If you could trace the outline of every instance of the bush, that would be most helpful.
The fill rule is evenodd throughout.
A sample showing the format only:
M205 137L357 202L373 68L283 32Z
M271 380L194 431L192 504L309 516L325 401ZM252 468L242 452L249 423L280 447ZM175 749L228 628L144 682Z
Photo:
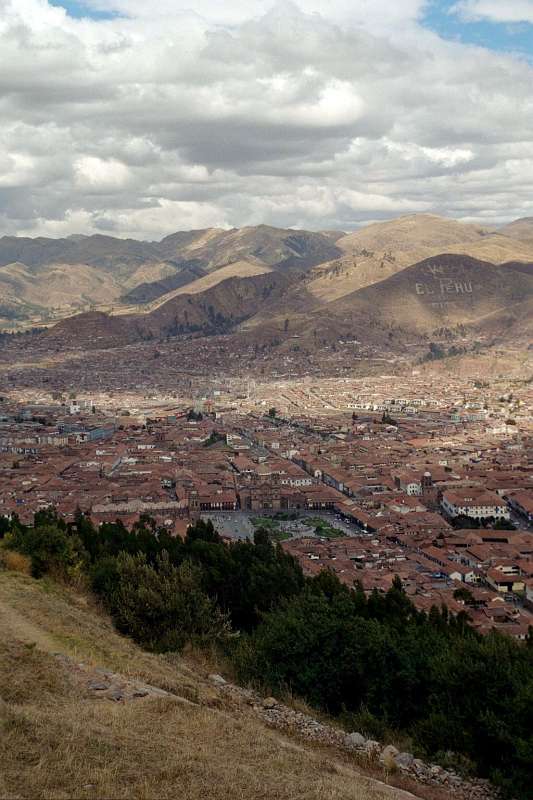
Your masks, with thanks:
M75 578L81 574L85 555L82 544L79 537L70 535L56 524L49 522L32 528L24 528L18 527L5 537L8 547L30 557L31 561L31 574L38 579L48 572L61 578Z
M19 572L27 575L31 575L31 560L29 557L18 552L6 549L2 549L0 552L0 568L9 571Z
M181 651L187 642L202 644L225 639L229 634L229 626L225 617L201 589L201 571L187 560L177 568L171 564L167 552L156 558L155 566L148 564L144 554L130 555L123 553L117 558L118 584L110 598L111 611L118 629L149 649L157 652L172 651Z
M3 539L5 535L9 532L11 525L10 520L6 517L0 514L0 540Z
M101 597L107 605L109 600L118 586L120 579L120 573L116 557L110 556L99 559L91 568L89 574L91 585L93 592Z

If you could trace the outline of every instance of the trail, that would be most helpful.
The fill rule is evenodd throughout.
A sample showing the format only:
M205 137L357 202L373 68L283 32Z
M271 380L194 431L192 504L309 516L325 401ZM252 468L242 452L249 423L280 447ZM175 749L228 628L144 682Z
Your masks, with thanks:
M58 645L51 636L29 620L11 605L7 604L0 594L0 633L4 637L9 633L12 637L21 641L27 644L35 644L39 650L49 653L55 653L58 649Z

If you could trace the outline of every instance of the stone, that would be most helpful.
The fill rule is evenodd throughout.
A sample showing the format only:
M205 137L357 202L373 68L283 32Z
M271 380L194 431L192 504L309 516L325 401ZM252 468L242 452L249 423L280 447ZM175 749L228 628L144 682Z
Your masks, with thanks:
M357 732L353 732L348 734L346 738L347 744L354 747L359 748L364 748L366 741L365 737L361 734Z
M264 709L272 709L278 706L278 701L273 697L268 697L263 700L262 705Z
M397 767L402 770L406 770L410 769L412 765L415 757L411 754L406 752L400 752L394 757L394 761Z
M367 755L371 760L378 757L381 751L381 747L380 743L374 740L367 740L365 744L364 749Z
M109 684L107 683L102 682L98 681L92 681L88 683L88 688L95 691L103 691L109 689Z
M117 702L122 700L124 699L124 695L122 691L118 690L114 690L109 693L108 697L113 700Z
M379 761L385 768L390 769L394 768L396 765L395 759L399 752L393 745L387 745L381 752L379 757Z
M221 686L226 685L226 681L221 675L217 674L212 674L208 676L209 681L215 685Z
M113 677L113 673L108 670L104 668L98 667L96 667L93 671L105 678L110 679ZM80 663L79 667L84 667L85 665L81 663Z
M133 697L138 698L140 698L148 696L149 692L145 689L136 689L133 694Z

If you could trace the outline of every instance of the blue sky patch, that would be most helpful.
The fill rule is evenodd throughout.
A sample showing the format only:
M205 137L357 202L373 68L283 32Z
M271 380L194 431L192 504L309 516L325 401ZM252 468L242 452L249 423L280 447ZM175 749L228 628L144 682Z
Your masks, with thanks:
M499 23L486 20L468 21L451 10L456 4L456 0L432 0L422 20L423 25L437 33L443 38L480 46L496 51L516 53L533 61L533 25L526 23Z
M64 8L70 16L77 19L86 18L98 20L103 20L116 18L118 15L114 12L98 11L90 8L81 0L51 0L50 4L56 6Z

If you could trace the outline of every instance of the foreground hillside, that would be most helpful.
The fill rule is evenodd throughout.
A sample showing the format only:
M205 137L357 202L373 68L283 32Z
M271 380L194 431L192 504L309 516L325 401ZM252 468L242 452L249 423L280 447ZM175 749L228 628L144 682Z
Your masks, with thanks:
M63 671L65 688L73 687L72 703L103 703L105 720L92 732L89 717L76 713L96 738L107 735L107 703L128 707L160 703L155 716L177 702L194 723L188 733L187 717L171 721L175 739L177 729L205 756L197 766L205 786L214 781L209 746L221 747L204 714L198 723L204 733L196 733L194 714L211 708L231 726L238 722L251 744L261 739L291 749L287 731L310 753L311 745L336 756L330 774L345 775L344 768L369 768L430 800L453 788L457 800L497 800L486 779L492 779L513 800L531 797L531 732L528 725L531 690L531 650L496 632L483 637L470 627L468 614L434 606L427 615L412 605L398 577L386 593L366 595L360 587L349 589L329 570L307 578L298 563L280 546L273 547L269 532L259 529L252 540L225 544L209 522L190 526L183 541L144 516L129 531L120 522L96 526L82 513L70 524L51 511L35 513L33 527L0 518L4 535L0 553L3 571L17 567L40 579L39 583L9 576L0 583L0 611L6 644L15 638L52 656ZM222 662L238 682L259 688L261 693L242 689L222 678L186 664L193 652L200 663ZM319 723L313 714L301 714L280 701L289 691L332 719L329 725ZM11 760L20 761L20 750L32 744L34 757L47 747L47 740L27 742L25 725L11 746ZM94 608L98 597L118 630L144 648L145 655L117 635ZM15 654L5 651L6 673L18 675L17 662L24 651L14 642ZM92 587L84 599L51 583L56 575L71 587ZM7 693L14 680L1 682L3 700L13 704L18 696ZM282 731L284 739L271 739L263 725ZM241 748L241 764L249 769L253 756ZM114 751L118 772L122 738L118 736ZM264 796L303 796L293 789ZM265 771L270 771L268 753L259 753ZM147 747L144 727L135 739ZM232 748L229 741L223 755L228 762ZM55 721L69 732L70 720ZM262 796L242 789L241 797ZM290 768L283 776L295 780ZM23 684L36 683L23 675ZM389 745L394 740L403 751Z
M111 624L80 596L49 581L37 581L17 573L0 573L0 724L3 736L0 751L0 797L6 798L176 798L195 800L237 798L333 800L407 800L415 796L362 775L348 763L337 760L334 753L300 745L260 724L248 707L225 700L184 659L147 654L113 631ZM99 667L121 672L130 681L145 681L166 691L159 696L155 693L121 702L98 696L97 681L84 681L80 672L69 667L69 659L56 657L58 652L71 656L93 673ZM421 797L445 797L425 790Z

